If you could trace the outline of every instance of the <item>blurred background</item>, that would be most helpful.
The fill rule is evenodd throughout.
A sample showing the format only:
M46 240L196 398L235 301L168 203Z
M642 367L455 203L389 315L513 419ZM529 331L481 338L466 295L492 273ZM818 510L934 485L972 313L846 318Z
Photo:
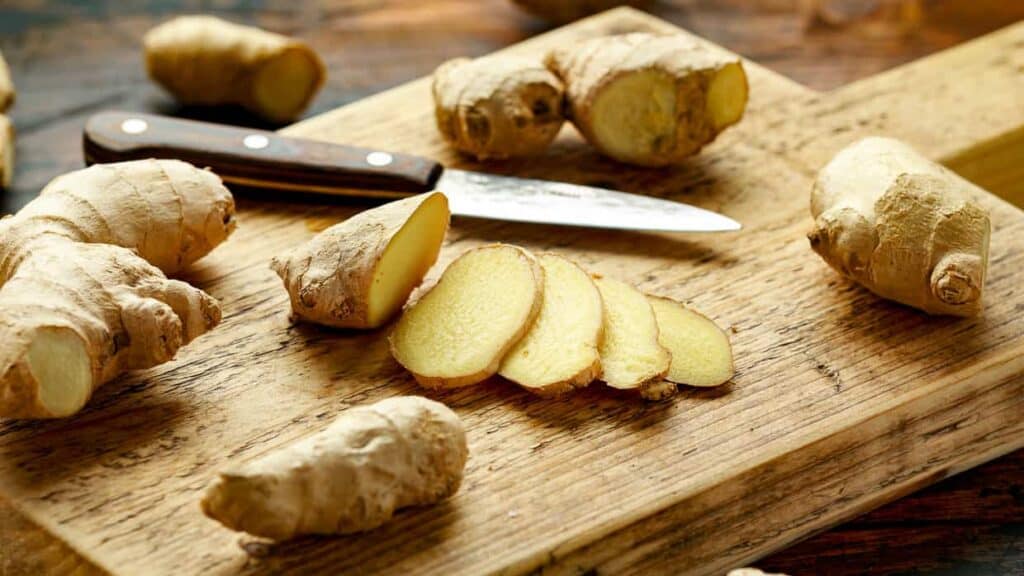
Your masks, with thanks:
M182 109L145 77L140 40L146 30L175 14L208 13L305 39L322 55L329 69L329 80L305 116L318 114L432 72L439 63L453 56L479 56L557 26L506 0L0 0L0 48L10 65L19 96L11 113L17 132L17 165L13 188L0 194L0 213L12 212L33 198L52 176L81 167L81 130L88 115L103 109L142 110L266 127L240 111L219 111L214 119L208 111ZM828 90L968 40L1024 18L1023 0L653 0L639 3L646 10L817 90ZM1018 452L894 503L864 517L799 544L761 563L763 568L798 574L984 574L1001 575L1024 574L1024 452Z

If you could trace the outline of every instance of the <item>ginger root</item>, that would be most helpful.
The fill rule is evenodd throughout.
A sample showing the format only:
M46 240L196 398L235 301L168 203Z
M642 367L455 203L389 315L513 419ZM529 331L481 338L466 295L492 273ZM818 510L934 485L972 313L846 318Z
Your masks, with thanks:
M677 163L696 153L726 128L738 122L745 109L748 93L747 79L740 59L705 48L682 36L635 33L596 38L549 53L547 64L565 83L571 120L589 142L607 156L626 163L656 167Z
M970 185L946 169L924 158L907 145L892 139L872 137L863 139L844 148L819 172L811 194L811 212L815 220L814 230L808 236L812 247L830 266L880 296L935 314L970 316L980 312L988 262L990 226L988 214L972 197Z
M671 363L665 379L671 382L698 387L711 387L721 385L733 377L734 369L731 345L725 332L709 319L698 312L671 299L648 295L648 300L654 312L659 331L659 343L671 353Z
M429 388L447 388L476 384L497 373L504 356L527 332L541 309L544 277L543 269L530 253L516 246L495 244L469 250L450 264L434 287L403 313L389 339L392 356L412 374L420 384Z
M600 378L610 386L619 389L637 389L644 398L659 399L672 395L676 390L675 385L662 380L670 369L671 354L659 341L659 328L651 305L645 296L635 288L615 279L607 278L596 278L595 282L603 300L605 312L604 339L600 347L602 374Z
M632 6L639 7L650 3L650 0L513 0L513 2L528 11L551 22L561 24L571 22L586 16L620 6Z
M15 215L0 221L0 417L39 418L70 416L82 408L95 388L128 370L147 368L171 360L179 347L215 326L221 320L218 302L200 290L163 274L177 272L211 251L235 228L233 198L216 175L176 160L145 160L95 166L60 176L47 185L38 197Z
M222 472L207 490L201 502L203 513L230 528L277 540L285 540L303 534L344 534L374 529L388 521L397 509L434 503L454 494L460 486L468 453L465 431L457 415L444 405L421 397L410 396L387 399L372 405L352 408L344 412L324 431L233 470Z
M600 293L588 274L572 262L553 254L542 254L537 257L544 271L544 284L541 309L529 332L506 354L498 374L541 396L561 394L587 385L601 373L599 349L603 334L604 314Z
M293 311L300 319L329 326L345 328L376 328L391 320L400 310L414 288L419 285L430 268L436 261L448 227L450 216L446 197L437 191L396 201L362 212L322 232L307 243L272 261L271 266L281 278L289 294Z
M473 60L459 58L444 63L434 72L433 91L437 126L444 139L455 148L480 160L531 155L543 151L557 135L564 121L562 113L563 89L561 81L541 64L526 59L504 56L492 56Z
M150 30L144 37L146 64L149 75L166 89L181 103L195 105L237 104L272 122L280 123L294 119L305 109L324 82L326 73L321 58L309 47L300 41L256 28L238 25L210 16L185 16L173 19Z

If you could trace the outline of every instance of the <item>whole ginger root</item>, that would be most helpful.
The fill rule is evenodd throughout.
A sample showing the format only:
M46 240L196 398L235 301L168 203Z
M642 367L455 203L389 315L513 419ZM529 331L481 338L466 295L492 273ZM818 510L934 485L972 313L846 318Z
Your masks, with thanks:
M171 359L179 347L215 326L220 320L219 304L203 291L163 275L181 270L213 249L235 229L233 198L216 175L174 160L146 160L94 166L58 177L16 215L0 220L0 418L41 418L69 416L82 408L95 388L126 371L151 367Z
M433 91L437 126L444 139L456 149L480 160L532 155L542 152L557 135L563 124L563 89L561 81L541 64L526 59L504 56L492 56L473 60L459 58L444 63L434 72Z
M255 28L235 24L210 16L182 16L149 30L144 39L146 65L149 75L183 104L204 105L237 104L272 122L280 123L294 119L305 109L324 82L326 74L321 58L307 45L297 40Z
M565 82L570 118L585 139L607 156L625 163L655 167L675 164L698 152L726 128L740 121L747 103L748 87L745 73L740 59L707 49L682 35L631 34L593 38L549 53L546 64Z
M389 398L369 406L354 407L344 412L325 430L300 442L272 452L257 460L221 474L208 488L201 502L203 512L229 528L283 541L304 534L343 534L371 530L389 521L397 509L434 503L455 494L460 486L468 453L465 431L459 417L443 404L416 396Z
M907 145L892 139L873 137L860 140L844 148L819 172L811 194L811 212L816 222L808 237L812 248L833 268L880 296L935 314L970 316L980 312L988 262L990 227L988 214L971 196L970 185L946 169L924 158Z

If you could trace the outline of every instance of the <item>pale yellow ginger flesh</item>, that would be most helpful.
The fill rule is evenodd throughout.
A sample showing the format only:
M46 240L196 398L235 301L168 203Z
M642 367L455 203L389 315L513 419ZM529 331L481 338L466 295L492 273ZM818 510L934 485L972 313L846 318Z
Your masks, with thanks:
M0 112L0 188L6 188L10 186L13 176L14 166L15 134L13 126L8 117Z
M707 317L671 299L653 296L647 296L653 309L659 330L659 343L671 353L671 363L665 379L671 382L698 387L711 387L721 385L734 376L733 354L727 334Z
M345 328L376 328L390 321L400 310L414 288L419 285L438 257L450 220L447 199L441 192L431 192L392 202L360 213L323 231L307 243L272 261L271 266L282 279L289 295L293 312L300 319L324 325Z
M642 6L650 4L650 0L513 0L515 4L534 14L554 23L564 24L580 18L620 6Z
M991 226L987 212L976 200L973 186L945 168L924 158L907 145L892 139L873 137L860 140L844 148L819 173L811 193L811 212L816 222L809 238L812 248L833 268L880 296L934 314L969 316L980 313L987 269Z
M511 56L490 56L473 60L461 58L446 62L435 70L432 88L437 126L444 139L455 148L478 159L503 158L532 155L542 152L557 135L564 121L562 112L563 92L562 82L539 62Z
M6 112L14 103L16 95L13 83L10 74L8 66L1 52L0 55L0 113Z
M458 492L468 454L466 435L459 417L444 405L418 396L396 397L346 410L327 429L306 439L274 451L252 462L224 472L209 486L201 502L203 512L229 528L277 540L285 540L304 534L344 534L372 530L390 520L397 509L435 503Z
M573 262L553 254L540 254L538 259L544 271L544 284L541 310L529 331L504 358L498 374L542 396L556 395L587 385L600 374L601 364L599 350L603 332L604 316L601 296L589 275Z
M256 28L234 24L211 16L182 16L155 27L145 35L144 42L147 69L150 76L182 103L194 105L237 104L270 121L279 123L294 119L304 110L324 83L326 72L320 57L308 46L300 41Z
M620 389L638 389L644 398L659 399L675 392L675 384L668 385L662 380L670 368L671 354L659 341L659 330L653 310L646 297L635 288L615 279L607 278L596 278L595 282L600 292L604 306L604 338L599 350L602 367L601 379L612 387Z
M155 366L172 358L181 346L209 330L220 321L219 304L203 291L164 275L182 270L226 239L235 226L233 197L215 175L177 160L147 160L95 166L60 176L45 187L38 198L11 217L0 220L0 417L41 418L69 416L82 408L97 387L127 371Z
M748 84L740 59L702 46L682 35L631 34L595 38L551 52L546 63L565 83L571 119L586 139L603 153L619 161L644 166L664 166L678 163L698 152L726 128L741 120L748 97Z
M534 257L525 250L511 245L495 244L469 250L454 261L445 271L437 284L418 301L404 312L390 338L390 348L395 359L413 374L420 384L429 388L446 388L475 384L495 374L503 357L527 332L542 306L544 271Z

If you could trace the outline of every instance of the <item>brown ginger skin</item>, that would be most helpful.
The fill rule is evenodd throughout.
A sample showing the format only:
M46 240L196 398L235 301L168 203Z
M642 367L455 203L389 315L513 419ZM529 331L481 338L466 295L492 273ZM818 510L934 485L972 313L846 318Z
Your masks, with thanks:
M235 227L233 197L214 174L175 160L144 160L95 166L60 176L47 185L38 197L13 216L0 220L0 418L43 418L67 416L80 410L96 387L126 371L151 367L173 358L179 347L215 326L221 318L218 303L203 291L164 275L180 271L222 242Z
M450 217L445 196L438 192L431 192L388 203L360 213L323 231L308 242L271 261L271 267L282 280L290 299L293 312L299 319L331 327L367 329L379 327L391 319L437 259ZM379 312L372 301L380 287L375 281L377 271L402 228L410 222L410 218L427 203L437 203L441 221L428 222L417 236L408 240L414 248L422 250L422 256L404 264L410 278L394 301L398 304Z
M632 34L598 37L560 48L549 54L546 65L565 82L570 119L588 142L609 157L630 164L655 167L675 164L698 152L721 132L741 119L747 100L748 86L741 62L737 57L704 47L683 35Z
M281 541L305 534L345 534L373 529L389 521L397 509L435 503L454 494L460 486L468 453L465 431L457 415L442 404L415 395L387 399L368 406L359 406L346 410L324 431L219 475L206 491L201 503L203 513L232 529Z
M239 105L271 122L280 123L293 120L306 108L325 81L326 71L320 57L306 44L298 40L252 27L239 25L210 16L181 16L153 28L144 37L145 61L148 74L183 104L208 106L230 104Z
M479 160L494 159L534 155L543 151L557 135L563 123L563 87L561 81L539 62L510 56L491 56L472 60L461 58L446 62L435 71L432 89L435 103L435 113L438 129L445 140L456 149Z
M843 149L819 173L811 193L811 212L816 224L808 237L812 247L830 266L880 296L933 314L972 316L981 312L984 285L987 272L990 225L988 214L974 199L971 186L953 173L921 156L909 146L892 139L873 137L860 140Z

